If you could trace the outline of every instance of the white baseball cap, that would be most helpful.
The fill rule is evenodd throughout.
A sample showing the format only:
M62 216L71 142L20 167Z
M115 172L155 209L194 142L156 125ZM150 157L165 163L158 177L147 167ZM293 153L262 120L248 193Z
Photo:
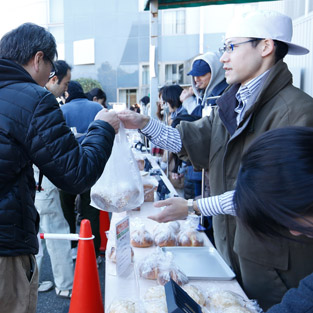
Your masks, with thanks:
M283 42L288 45L288 54L297 55L303 55L309 53L308 49L304 47L291 43L293 31L292 21L290 17L275 11L272 11L254 10L235 17L231 22L225 35L225 39L236 37L261 38L267 38Z

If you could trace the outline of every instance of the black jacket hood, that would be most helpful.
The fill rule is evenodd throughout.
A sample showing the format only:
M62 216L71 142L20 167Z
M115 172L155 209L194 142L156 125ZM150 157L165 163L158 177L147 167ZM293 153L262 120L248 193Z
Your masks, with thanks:
M20 65L13 61L6 59L0 59L0 88L16 83L21 83L28 82L37 84L32 78L30 74Z

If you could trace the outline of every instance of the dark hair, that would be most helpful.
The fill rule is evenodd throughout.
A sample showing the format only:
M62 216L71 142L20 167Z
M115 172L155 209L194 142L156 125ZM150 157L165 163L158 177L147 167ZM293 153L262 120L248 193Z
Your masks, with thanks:
M68 85L68 90L67 88L68 96L68 97L65 102L67 103L71 101L72 100L82 98L87 98L83 91L83 89L80 83L76 81L73 81L71 80Z
M54 64L56 71L56 75L58 79L58 84L60 84L63 79L67 74L68 70L69 70L73 69L71 67L66 61L62 60L58 60L54 62Z
M276 50L275 48L275 63L282 59L287 55L288 51L288 46L286 43L276 40L274 40L273 39ZM252 38L250 39L255 39L255 41L252 41L251 44L254 47L256 47L260 42L264 38Z
M180 96L183 90L183 89L181 86L177 85L168 85L170 86L165 86L162 92L162 99L166 102L173 108L179 108L182 104L182 102L180 100Z
M161 87L160 87L158 91L158 96L160 97L162 94L163 90L165 86Z
M276 47L275 54L275 63L282 59L287 55L288 51L288 45L285 43L280 41L274 40L274 43Z
M8 59L13 61L21 65L27 64L32 57L39 51L42 51L44 54L44 58L52 62L57 55L56 44L55 39L51 33L44 28L35 24L30 23L26 23L13 30L9 32L3 36L0 42L0 58Z
M105 102L107 98L105 93L102 89L98 88L93 88L93 89L86 93L87 98L92 101L95 96L98 99L104 99Z
M141 102L146 106L150 101L150 100L149 96L144 96L141 100L140 98L140 102Z
M313 128L303 127L287 127L266 132L253 142L243 157L240 170L238 176L234 199L236 213L241 222L247 226L254 232L260 235L262 234L274 236L279 234L280 229L294 230L307 234L313 234L313 225L309 227L301 225L295 221L295 218L300 217L304 218L309 215L313 216Z

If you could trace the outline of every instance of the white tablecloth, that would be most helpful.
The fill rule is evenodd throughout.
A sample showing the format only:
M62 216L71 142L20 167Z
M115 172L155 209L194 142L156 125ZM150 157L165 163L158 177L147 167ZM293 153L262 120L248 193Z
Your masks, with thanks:
M147 248L133 248L134 252L134 263L128 272L124 277L119 277L116 275L115 264L108 260L106 261L105 288L105 308L107 309L112 301L116 299L127 298L137 300L141 298L142 299L147 289L158 284L153 280L149 280L139 277L134 269L138 263L138 261L147 256L157 247L155 246ZM127 214L130 218L130 223L134 218L138 217L144 221L146 226L146 229L151 231L157 223L146 217L155 213L160 209L154 207L152 202L146 202L141 207L141 211L131 211L127 213L114 213L111 222L111 231L114 231L114 227L115 223L122 219ZM227 281L197 280L190 280L190 283L194 284L203 288L204 290L208 288L219 288L233 291L247 298L239 285L235 279ZM212 244L204 233L202 233L204 240L204 246L212 246ZM113 244L110 241L108 245Z

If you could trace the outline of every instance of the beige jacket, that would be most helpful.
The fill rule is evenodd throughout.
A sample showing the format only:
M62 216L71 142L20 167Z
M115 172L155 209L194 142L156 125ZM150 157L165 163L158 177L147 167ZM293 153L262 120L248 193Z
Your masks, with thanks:
M313 127L313 99L302 91L292 85L292 76L285 63L279 60L264 79L259 91L248 111L244 114L243 119L239 126L236 125L236 115L233 109L238 105L234 96L240 86L230 86L217 102L218 106L214 108L210 117L205 117L192 123L184 122L177 126L183 142L183 147L180 153L180 157L189 158L195 168L209 168L209 175L211 191L211 195L217 195L235 189L236 179L239 169L241 157L253 140L266 131L277 128L288 126L308 126ZM279 243L279 249L275 241L262 242L249 233L240 226L235 230L236 226L235 218L228 216L219 216L214 218L214 235L217 248L227 262L237 271L237 255L233 253L233 247L239 255L261 264L282 268L288 267L288 243ZM310 266L313 271L313 258ZM235 231L236 231L236 239L234 244ZM313 239L308 241L313 243ZM302 253L306 253L304 248Z

